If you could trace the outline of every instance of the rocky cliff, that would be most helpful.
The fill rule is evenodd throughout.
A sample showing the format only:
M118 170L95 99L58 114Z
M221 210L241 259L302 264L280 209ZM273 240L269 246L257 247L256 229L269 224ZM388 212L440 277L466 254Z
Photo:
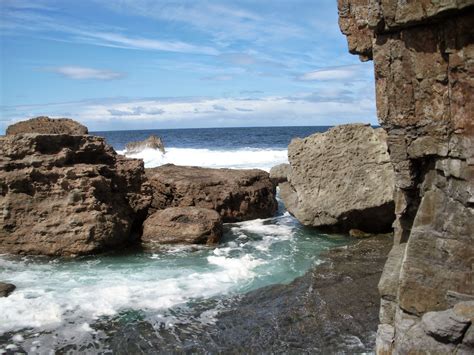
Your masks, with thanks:
M474 259L474 144L473 97L474 89L474 0L455 1L338 0L341 31L347 36L350 53L361 55L362 60L374 59L378 120L387 132L390 157L395 169L395 202L396 206L395 243L379 285L381 296L380 324L377 340L377 351L405 353L411 351L472 352L474 328L472 314L465 302L474 299L473 263Z

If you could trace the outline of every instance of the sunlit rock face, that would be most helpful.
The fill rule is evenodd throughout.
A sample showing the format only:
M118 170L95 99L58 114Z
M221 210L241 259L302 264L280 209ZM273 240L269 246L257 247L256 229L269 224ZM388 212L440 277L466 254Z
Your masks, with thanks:
M143 162L135 159L129 159L119 155L99 137L84 135L50 134L29 133L4 136L0 138L0 253L59 255L73 256L108 251L123 246L139 236L141 225L151 201L151 195L147 195Z
M436 322L444 317L424 317L429 312L440 312L454 308L456 304L474 299L473 266L474 254L474 143L473 98L474 75L474 0L456 1L339 0L340 27L348 39L350 52L374 61L378 117L381 125L387 132L390 157L395 169L395 195L396 213L394 250L390 255L379 287L382 299L377 347L377 352L438 351L469 351L472 347L473 321L461 320L467 324L460 332L442 338L427 330L437 328ZM422 319L431 326L423 325Z

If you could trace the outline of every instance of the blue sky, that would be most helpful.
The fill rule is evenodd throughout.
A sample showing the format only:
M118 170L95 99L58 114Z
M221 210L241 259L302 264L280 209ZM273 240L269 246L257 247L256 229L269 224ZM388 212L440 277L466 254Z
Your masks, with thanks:
M82 122L92 130L205 127L300 125L328 125L352 122L376 123L372 63L359 63L358 57L348 54L346 40L338 29L336 0L293 0L185 1L131 0L0 0L1 66L0 109L0 134L12 122L40 115L55 117L70 117Z

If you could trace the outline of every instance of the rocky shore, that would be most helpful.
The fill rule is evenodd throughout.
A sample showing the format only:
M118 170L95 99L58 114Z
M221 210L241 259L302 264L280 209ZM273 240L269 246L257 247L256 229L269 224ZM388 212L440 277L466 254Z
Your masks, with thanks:
M374 347L378 321L379 301L377 287L388 252L393 242L391 235L380 235L355 242L349 246L330 250L323 257L325 262L289 284L269 286L226 301L224 310L218 314L213 325L202 324L199 320L207 308L203 305L201 311L197 310L193 321L175 324L172 328L164 327L158 329L146 322L130 323L116 322L95 325L109 335L103 340L105 348L119 354L135 353L140 354L152 354L158 349L164 352L183 352L268 353L276 352L299 353L370 352ZM193 335L197 332L201 335L197 338Z

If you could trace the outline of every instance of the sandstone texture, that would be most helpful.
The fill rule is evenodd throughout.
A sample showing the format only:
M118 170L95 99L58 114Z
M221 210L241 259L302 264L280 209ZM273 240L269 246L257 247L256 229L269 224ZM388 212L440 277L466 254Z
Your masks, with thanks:
M393 198L394 174L387 149L385 131L361 124L349 124L335 127L324 133L317 133L303 139L293 139L288 148L288 153L291 170L288 177L288 182L280 186L281 196L287 208L299 221L308 226L330 228L345 231L352 229L359 229L365 232L385 232L391 230L394 217L394 205Z
M396 211L394 252L389 259L391 266L384 270L379 332L377 339L377 349L379 353L451 352L472 353L472 328L445 336L443 328L448 323L457 328L448 314L456 303L471 299L474 295L473 269L474 251L474 125L473 115L474 71L474 0L421 1L373 0L338 0L341 29L348 38L350 51L367 59L374 58L378 120L388 133L387 144L395 171L395 197Z
M69 118L55 118L55 119L44 116L34 118L19 122L9 126L6 131L7 136L8 135L27 133L56 134L83 135L88 134L88 129L83 125Z
M161 138L154 135L152 135L146 139L142 141L135 142L131 142L126 145L126 153L128 154L132 154L140 152L145 149L155 149L160 151L164 154L165 153L165 149L164 144Z
M153 245L162 244L213 244L218 243L223 233L221 216L215 210L196 207L172 207L157 211L147 218L144 224L143 229L142 242L145 247L153 247Z
M13 284L0 282L0 297L8 297L16 288L15 284L14 286Z
M273 183L277 185L284 182L287 182L287 180L291 170L291 168L289 164L283 163L285 164L280 164L275 166L271 168L270 173L269 171L270 178L273 182Z
M102 138L84 135L44 134L17 134L0 137L0 239L0 253L59 255L68 255L73 256L100 252L124 245L139 235L141 226L151 199L146 190L143 162L118 155Z
M159 210L171 207L181 207L192 206L216 210L225 222L234 222L260 218L265 218L273 216L277 209L277 204L275 196L275 187L266 172L256 169L250 170L214 169L195 167L177 166L168 164L157 168L145 169L147 177L153 191L151 210Z

